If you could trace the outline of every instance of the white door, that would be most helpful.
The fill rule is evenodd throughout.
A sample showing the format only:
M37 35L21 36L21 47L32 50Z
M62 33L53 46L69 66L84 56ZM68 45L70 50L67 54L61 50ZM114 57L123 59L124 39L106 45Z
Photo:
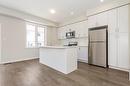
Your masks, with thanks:
M118 63L117 59L118 61L117 57L118 59L117 54L117 49L118 45L117 44L118 40L116 36L116 33L112 33L110 34L109 32L108 41L108 65L110 66L117 67L117 61Z
M108 32L111 33L115 33L117 30L117 9L113 9L113 10L108 11Z
M129 23L129 6L128 5L118 8L118 22L119 32L124 32L128 33Z
M126 69L129 69L129 49L128 38L128 34L124 33L119 33L118 44L118 67Z
M101 26L108 25L108 12L104 12L97 15L97 26Z

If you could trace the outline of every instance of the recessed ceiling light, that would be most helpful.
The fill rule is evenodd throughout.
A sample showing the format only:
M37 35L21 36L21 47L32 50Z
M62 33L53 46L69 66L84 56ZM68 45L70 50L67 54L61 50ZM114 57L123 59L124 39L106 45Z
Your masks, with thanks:
M52 10L51 8L50 13L55 14L56 12L53 8Z
M104 2L104 0L99 0L102 2Z

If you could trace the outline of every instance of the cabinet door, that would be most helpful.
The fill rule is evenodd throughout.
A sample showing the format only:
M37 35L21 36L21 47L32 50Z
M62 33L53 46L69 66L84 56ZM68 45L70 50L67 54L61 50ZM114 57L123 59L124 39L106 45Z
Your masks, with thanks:
M88 62L88 47L81 47L79 48L78 59L83 61Z
M129 6L127 5L119 8L118 9L118 24L119 32L128 32L129 24Z
M108 12L104 12L97 15L97 26L101 26L108 25Z
M92 16L88 17L88 28L91 28L96 27L97 15Z
M116 33L111 33L110 35L109 33L108 40L108 65L111 66L117 67L117 46L118 48L117 43L118 41L117 40Z
M126 33L119 33L118 44L118 67L126 69L129 69L129 49L128 38L128 34Z
M87 23L89 23L87 21L84 21L80 22L80 27L82 31L80 31L81 37L87 37L88 35L88 27Z
M108 11L108 32L111 33L115 33L117 30L117 9L113 9L113 10Z

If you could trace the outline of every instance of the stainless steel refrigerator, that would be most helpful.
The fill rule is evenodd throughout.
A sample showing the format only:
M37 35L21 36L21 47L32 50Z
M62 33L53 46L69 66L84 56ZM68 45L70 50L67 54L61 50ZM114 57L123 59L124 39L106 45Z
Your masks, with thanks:
M89 53L88 58L88 63L90 64L99 66L104 67L108 67L108 32L107 28L109 27L106 26L101 26L103 27L90 28L89 31L89 46L88 55Z

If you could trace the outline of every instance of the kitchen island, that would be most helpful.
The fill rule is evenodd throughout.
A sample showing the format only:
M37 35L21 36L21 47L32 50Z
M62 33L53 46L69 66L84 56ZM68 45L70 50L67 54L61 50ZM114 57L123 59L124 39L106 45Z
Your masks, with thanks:
M55 46L44 46L46 47L41 47L39 51L40 63L41 63L50 67L65 74L67 74L76 70L77 68L77 56L78 58L77 53L77 47L71 47Z

